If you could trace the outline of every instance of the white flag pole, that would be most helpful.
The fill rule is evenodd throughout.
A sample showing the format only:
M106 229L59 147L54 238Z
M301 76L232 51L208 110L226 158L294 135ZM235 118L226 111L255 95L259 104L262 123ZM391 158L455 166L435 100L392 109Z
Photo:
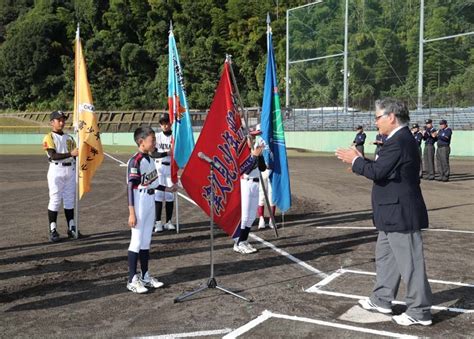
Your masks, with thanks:
M80 63L77 56L81 57L79 54L80 50L76 50L75 57L76 55L75 64L75 94L74 111L76 112L75 117L75 121L73 122L76 135L77 145L78 149L80 149L79 124L79 116L80 112L79 107L79 102L78 81L77 77L78 77ZM80 165L79 161L80 157L79 154L76 158L75 167L76 171L75 175L76 179L75 186L75 201L74 218L76 230L74 234L74 238L78 240L79 230L79 173ZM80 37L80 27L79 22L77 26L76 37L76 49L78 48L78 44Z

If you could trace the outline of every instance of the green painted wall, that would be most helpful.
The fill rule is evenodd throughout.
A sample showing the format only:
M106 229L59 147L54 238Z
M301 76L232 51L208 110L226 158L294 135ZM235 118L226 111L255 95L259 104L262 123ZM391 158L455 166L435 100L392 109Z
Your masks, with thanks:
M289 148L298 148L321 152L333 152L339 147L346 147L350 146L355 136L355 132L337 131L310 131L308 132L285 132L286 143ZM451 147L451 156L469 156L474 157L474 131L454 131ZM0 134L0 145L12 145L19 144L23 145L34 144L41 144L44 134ZM113 145L134 146L133 133L104 133L102 136L102 141L104 145ZM367 138L365 152L369 154L374 152L375 146L371 144L375 138L376 132L366 132ZM194 133L196 141L200 133Z
M310 132L286 132L285 134L287 146L293 148L299 148L322 152L333 152L339 147L346 147L350 146L355 136L356 132L337 131L318 131ZM474 131L454 131L451 146L451 156L474 156ZM375 140L376 132L374 131L366 132L367 136L365 147L365 153L369 154L375 152L375 145L370 144Z

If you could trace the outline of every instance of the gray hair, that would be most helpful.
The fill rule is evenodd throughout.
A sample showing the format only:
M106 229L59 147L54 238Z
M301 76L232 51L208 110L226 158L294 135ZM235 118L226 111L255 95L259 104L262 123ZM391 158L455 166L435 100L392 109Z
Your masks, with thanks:
M406 125L409 123L410 119L409 115L409 111L405 103L399 100L392 98L384 98L375 101L376 109L384 110L384 115L388 114L393 113L397 119L400 125Z

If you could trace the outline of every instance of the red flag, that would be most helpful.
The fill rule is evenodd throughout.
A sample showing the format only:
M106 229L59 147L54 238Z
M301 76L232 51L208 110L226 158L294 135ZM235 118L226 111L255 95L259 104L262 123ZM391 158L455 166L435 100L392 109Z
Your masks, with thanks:
M210 215L210 171L209 164L198 157L198 153L202 152L211 158L216 163L220 165L219 169L214 169L214 222L230 236L238 235L241 216L241 203L240 180L241 170L250 160L250 150L247 146L245 137L241 125L241 117L234 105L233 94L230 76L229 64L225 61L224 69L209 112L200 135L189 160L182 174L181 179L183 186L191 198L203 209L206 214Z

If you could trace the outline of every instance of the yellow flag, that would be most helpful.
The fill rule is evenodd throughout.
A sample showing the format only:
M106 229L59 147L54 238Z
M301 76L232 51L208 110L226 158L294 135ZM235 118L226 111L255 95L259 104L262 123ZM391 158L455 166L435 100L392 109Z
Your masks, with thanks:
M82 198L83 194L90 191L91 182L94 174L103 161L104 155L100 137L100 132L98 126L93 104L89 83L88 83L86 66L79 34L79 27L76 34L75 51L75 80L74 103L74 125L78 133L78 142L79 154L78 158L79 164L79 198Z

